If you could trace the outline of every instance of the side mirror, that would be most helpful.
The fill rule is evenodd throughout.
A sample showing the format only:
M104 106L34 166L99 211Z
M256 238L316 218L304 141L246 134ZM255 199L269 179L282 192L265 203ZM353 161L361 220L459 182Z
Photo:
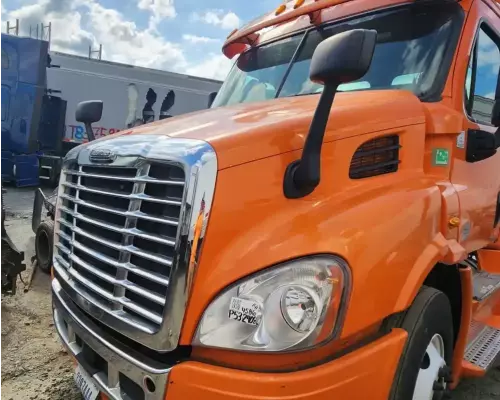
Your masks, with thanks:
M322 143L332 104L339 85L360 79L366 74L371 64L376 44L377 34L376 30L355 29L338 34L326 39L316 47L310 65L310 79L314 82L323 84L324 88L314 114L302 153L301 159L293 162L286 169L284 181L284 193L287 198L300 198L312 193L320 181L320 162Z
M76 121L84 123L89 142L95 140L91 124L100 120L102 116L103 106L103 102L98 100L92 100L90 101L85 101L78 104L76 109L75 116Z
M218 93L219 92L212 92L209 94L208 101L208 107L206 108L211 108L212 105Z
M500 135L498 129L496 133L492 133L480 130L469 130L467 136L466 161L471 163L481 161L489 158L495 155L500 145Z
M103 102L98 100L93 100L89 101L84 101L79 103L76 108L75 117L78 122L88 123L92 123L97 122L101 119L102 115L103 107Z
M373 30L355 29L338 34L326 39L318 45L314 52L310 66L310 77L311 81L322 84L326 86L337 86L341 84L351 82L362 78L368 70L371 64L376 43L377 36L377 32Z

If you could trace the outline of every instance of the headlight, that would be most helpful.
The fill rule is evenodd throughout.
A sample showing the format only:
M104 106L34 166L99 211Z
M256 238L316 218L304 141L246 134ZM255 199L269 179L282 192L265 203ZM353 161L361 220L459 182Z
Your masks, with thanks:
M349 284L349 271L345 261L337 257L321 255L303 258L282 264L252 276L229 288L217 297L207 308L199 324L193 344L216 347L252 351L267 351L272 352L288 350L297 350L312 347L331 338L334 334Z

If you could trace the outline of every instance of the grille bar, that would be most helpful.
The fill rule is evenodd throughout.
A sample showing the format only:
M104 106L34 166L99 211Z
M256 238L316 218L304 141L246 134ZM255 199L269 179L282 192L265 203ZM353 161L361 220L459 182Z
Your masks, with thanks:
M125 167L74 165L64 170L65 180L62 184L56 221L61 229L55 229L58 236L54 257L58 272L64 270L67 281L74 291L95 306L144 332L150 333L161 326L169 288L171 270L176 251L185 185L185 172L179 165L164 163L156 165L143 162L134 167Z
M169 185L173 185L184 186L185 182L176 180L164 180L153 178L146 176L126 177L122 176L104 175L84 172L71 170L67 170L66 174L70 175L81 176L93 178L97 178L111 180L132 182L145 183L149 183Z
M400 139L398 134L393 135L377 137L369 140L358 147L351 160L349 175L349 179L360 179L378 176L385 174L397 172L399 168L400 160L399 161Z
M181 201L173 200L162 199L147 195L143 194L139 194L129 195L121 193L115 192L111 192L98 189L94 189L84 186L80 184L76 184L65 182L63 184L64 186L72 189L85 191L91 193L109 196L122 198L130 200L142 200L157 203L169 205L181 206L182 202Z
M70 288L69 293L76 293L87 302L112 314L114 317L128 325L133 326L134 328L147 334L153 334L155 331L155 324L143 319L136 318L127 314L126 312L121 312L109 309L108 307L99 300L99 296L94 296L92 292L83 288L83 286L76 281L70 278L70 276L65 268L61 268L59 261L55 257L54 268L56 273L61 282L66 289Z
M171 267L172 265L172 260L167 258L161 257L149 252L142 250L138 249L132 245L126 246L120 244L114 243L102 237L90 234L80 228L76 227L72 227L73 233L80 235L92 240L100 243L114 250L121 252L127 252L164 265ZM59 219L57 220L62 224L68 226L66 221ZM79 242L75 239L72 240L76 243Z
M175 241L173 240L164 238L159 236L155 236L144 232L136 228L124 228L111 224L98 221L92 218L87 217L80 213L74 212L67 208L61 205L60 209L64 212L79 220L95 225L102 228L108 229L115 232L127 235L132 235L163 244L171 246L175 246Z
M157 352L170 352L178 346L194 274L198 264L213 200L218 168L215 150L206 142L197 139L171 138L161 134L124 135L86 144L68 154L63 163L55 213L55 242L62 246L54 246L53 258L55 281L60 282L61 290L81 311L104 326L119 333L119 340L130 340ZM93 159L96 150L107 150L112 157L108 162L100 162ZM148 296L119 283L129 282L153 295ZM79 259L97 271L97 275L80 263ZM165 298L164 305L154 301L158 295ZM68 209L73 215L63 211L62 207Z
M112 276L108 274L103 272L87 263L78 257L73 254L70 257L73 262L75 262L86 270L111 284L121 286L134 292L159 304L164 305L165 303L165 297L160 296L133 283L129 281L125 280L119 280Z
M104 299L110 302L119 304L135 312L141 316L157 324L160 324L162 320L162 316L152 312L140 306L134 302L124 297L117 297L104 289L99 285L94 283L86 278L73 268L69 268L69 264L65 260L58 256L55 257L57 261L67 268L69 274L78 282L94 292ZM108 312L112 312L117 310L108 309Z
M106 263L107 264L118 269L122 268L139 276L146 279L151 280L151 281L167 287L169 283L169 279L164 276L154 273L154 272L145 270L137 266L130 263L120 263L77 242L73 243L73 245L77 249L82 251L96 259L97 261Z
M77 199L75 197L65 194L61 194L61 198L71 201L80 205L100 211L107 212L125 217L142 219L153 222L175 226L178 226L179 222L177 220L165 218L160 218L151 216L140 211L124 211L117 209L108 207L104 207L85 200Z
M99 270L73 254L71 252L67 247L60 243L56 243L56 247L60 249L63 253L69 257L71 261L75 262L82 267L100 278L112 284L121 286L145 297L159 304L164 305L165 303L165 298L129 281L121 281L110 275ZM136 273L140 269L130 264L126 264L120 265L119 263L115 263L116 268L121 268ZM168 286L168 279L158 279L159 283ZM143 276L147 278L148 272L142 270ZM75 247L80 249L86 247L77 244ZM98 256L97 252L89 251Z

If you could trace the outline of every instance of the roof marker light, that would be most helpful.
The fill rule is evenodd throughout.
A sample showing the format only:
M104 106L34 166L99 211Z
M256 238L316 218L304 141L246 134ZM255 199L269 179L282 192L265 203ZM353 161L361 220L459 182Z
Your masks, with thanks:
M296 9L301 6L305 3L305 0L296 0L296 1L293 8Z
M275 15L277 16L281 14L286 10L286 6L285 4L281 4L275 11Z

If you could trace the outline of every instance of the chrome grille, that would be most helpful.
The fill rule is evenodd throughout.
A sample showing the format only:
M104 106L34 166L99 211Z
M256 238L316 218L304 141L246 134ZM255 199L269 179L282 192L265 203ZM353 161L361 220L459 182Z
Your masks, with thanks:
M60 197L56 246L54 257L56 262L63 267L78 294L104 310L136 328L148 333L157 332L162 322L170 275L176 252L186 179L183 167L176 164L143 162L134 167L100 166L69 164L64 171L66 178L60 191Z

